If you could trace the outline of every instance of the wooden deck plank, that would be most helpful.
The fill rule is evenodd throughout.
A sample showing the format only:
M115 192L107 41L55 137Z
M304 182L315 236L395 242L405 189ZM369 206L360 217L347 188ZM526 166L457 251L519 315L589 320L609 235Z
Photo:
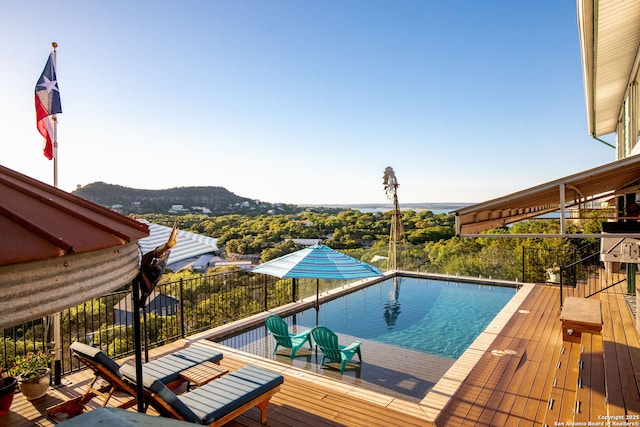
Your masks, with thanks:
M531 360L539 357L540 351L539 337L543 332L542 325L549 322L549 317L545 312L553 296L551 292L546 293L539 293L539 297L536 300L526 301L521 308L523 310L529 310L529 314L521 317L523 321L518 328L513 331L513 336L526 336L526 330L533 324L537 325L536 331L531 339L526 340L526 346L524 350L522 366L516 370L510 383L504 394L498 410L494 411L494 415L489 425L507 425L507 420L511 412L522 413L524 402L526 398L522 396L522 391L526 385L525 381L530 383L530 379L535 377L535 372L531 371Z
M603 317L604 321L602 335L603 333L603 349L605 365L605 380L607 396L608 410L608 414L612 416L625 416L624 402L620 372L613 368L618 364L617 346L614 340L615 334L613 324L613 316L610 305L610 301L608 296L603 296L604 301L608 303L603 305Z
M540 377L540 369L543 364L544 355L548 344L543 339L555 325L552 313L554 313L557 295L554 291L547 288L542 288L538 290L539 297L529 303L531 312L530 321L523 330L516 332L525 337L530 335L527 349L526 360L522 370L524 376L528 381L522 382L520 386L514 384L512 391L514 397L510 410L500 417L501 425L517 424L524 419L535 416L535 412L527 414L527 408L531 408L530 393L533 388L533 383L531 379ZM527 328L534 328L533 333L527 333ZM494 423L499 421L494 419Z
M606 414L604 375L604 362L602 356L602 336L599 334L593 334L587 333L582 336L581 366L580 371L581 386L576 390L576 401L579 402L578 409L574 416L574 422L587 422L597 420L600 415Z
M573 420L576 396L578 373L578 364L580 357L581 343L576 343L564 342L556 367L556 371L554 375L554 380L550 394L551 406L547 408L544 424L549 425L566 425Z
M484 403L490 400L491 393L487 397L487 392L483 393L483 388L492 385L487 379L493 375L498 362L488 351L480 360L436 422L437 425L475 425L481 413L484 420L490 416L484 413ZM492 348L497 348L507 343L509 338L517 337L526 341L526 348L527 356L521 369L526 369L533 364L543 363L543 357L536 361L530 359L529 352L534 351L536 344L530 335L546 335L538 330L540 322L550 327L554 322L549 320L554 309L550 304L558 298L557 289L547 289L540 287L539 289L535 289L523 303L520 308L529 311L529 314L519 313L506 324L499 338L495 340ZM518 413L516 424L526 405L520 405L517 401L518 390L516 385L502 393L509 395L509 413L505 413L500 408L494 412L504 413L508 419L514 410ZM524 373L529 378L536 378L536 366L532 374ZM508 422L500 425L513 425ZM489 393L493 390L489 388Z
M537 291L549 294L544 307L544 315L546 319L542 328L532 325L531 339L535 340L537 344L527 367L528 376L531 380L519 394L518 411L511 411L505 425L532 426L539 420L543 419L548 403L548 395L553 381L549 377L555 367L553 359L560 347L560 323L558 319L559 303L559 293L557 288L544 287Z
M508 349L516 348L516 354L501 356L506 359L507 366L503 370L498 381L491 391L490 395L484 403L479 416L478 415L476 425L491 425L495 415L499 410L501 404L511 385L515 375L526 351L524 347L520 347L521 340L517 339L510 342Z
M640 397L634 372L634 363L630 349L638 349L638 341L635 327L628 321L623 320L626 316L629 319L630 315L623 297L616 294L607 294L605 297L608 303L609 311L611 318L611 331L613 339L607 341L609 348L615 347L615 362L609 359L609 363L617 365L618 377L622 396L619 396L611 390L612 398L617 406L622 406L625 414L632 415L638 415L638 402L640 402ZM608 354L605 352L605 362ZM617 379L613 384L618 384ZM621 397L622 402L618 401Z

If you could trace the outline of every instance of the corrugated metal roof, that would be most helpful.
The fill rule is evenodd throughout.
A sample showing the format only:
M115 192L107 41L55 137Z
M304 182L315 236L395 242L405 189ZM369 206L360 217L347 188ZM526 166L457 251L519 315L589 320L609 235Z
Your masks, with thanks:
M4 167L0 167L0 271L0 329L57 312L65 308L77 305L131 282L139 272L140 249L137 244L137 240L148 235L148 229L146 225Z
M148 235L147 226L110 210L7 168L0 165L0 228L2 235L0 242L0 266L61 256L68 254L79 254L126 244L137 240Z
M615 132L627 86L635 79L634 66L640 45L640 2L619 0L578 0L578 24L581 50L586 101L588 127L589 133L598 136Z
M474 234L520 221L537 217L560 209L561 189L564 190L565 207L575 206L586 198L601 197L610 197L615 194L623 194L636 192L640 184L640 155L636 155L540 185L489 201L462 208L452 212L456 217L456 234L461 235Z
M202 235L181 230L179 230L176 244L171 250L167 263L167 265L186 259L196 257L205 253L218 252L217 239ZM149 227L149 236L139 240L142 253L146 253L167 242L167 240L173 228L151 223L145 220L139 220Z

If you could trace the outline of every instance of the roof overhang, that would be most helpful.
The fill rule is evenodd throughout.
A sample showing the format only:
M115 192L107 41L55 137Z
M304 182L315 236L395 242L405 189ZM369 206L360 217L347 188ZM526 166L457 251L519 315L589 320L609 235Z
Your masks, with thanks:
M106 294L132 281L139 272L140 249L135 241L116 247L65 256L8 265L0 265L0 329L6 328L61 311L66 308L73 307Z
M587 114L588 130L591 135L598 136L615 132L627 88L634 79L638 65L637 60L640 43L640 2L615 0L577 0L579 37L581 50Z
M149 235L147 225L117 213L7 168L0 165L0 301L0 329L58 312L67 307L78 305L129 283L138 275L141 255L138 240Z
M553 212L561 211L561 221L564 221L564 209L579 205L586 202L634 192L640 189L640 155L636 155L527 189L485 202L469 206L452 212L455 216L456 224L456 235L465 237L476 236L481 232L508 225L520 221L535 218ZM547 236L553 237L596 237L588 235L571 236L563 232ZM629 237L640 237L636 234ZM513 233L507 236L514 237Z

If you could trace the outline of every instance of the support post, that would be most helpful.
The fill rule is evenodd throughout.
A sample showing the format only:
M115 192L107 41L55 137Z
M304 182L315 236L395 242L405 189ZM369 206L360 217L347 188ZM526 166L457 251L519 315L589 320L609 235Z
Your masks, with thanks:
M133 287L132 292L134 313L133 317L134 337L134 344L136 379L136 392L137 408L138 412L145 412L144 407L144 393L142 377L142 343L140 315L140 284L137 279L133 281Z
M181 337L184 338L185 336L184 309L185 309L183 292L184 290L183 278L180 278L179 283L179 287L180 309L180 325Z
M626 271L627 279L627 295L635 295L636 291L636 280L637 264L633 263L627 263L626 265L627 273Z

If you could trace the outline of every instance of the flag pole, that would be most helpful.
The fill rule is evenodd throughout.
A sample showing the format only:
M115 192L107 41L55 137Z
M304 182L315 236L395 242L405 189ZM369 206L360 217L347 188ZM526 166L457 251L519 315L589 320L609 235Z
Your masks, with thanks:
M61 367L62 351L61 322L61 312L57 312L53 315L54 341L54 384L57 385L61 384L61 377L62 365ZM52 143L53 147L53 183L54 187L58 188L58 154L57 131L57 114L52 114L53 128L53 139ZM58 45L56 42L52 42L53 65L55 70L57 71L56 49Z
M52 141L53 149L53 183L54 187L58 188L58 158L57 127L57 115L53 113L52 117L53 125L53 143ZM57 66L56 49L58 45L56 42L52 42L53 64L55 70L57 70Z

